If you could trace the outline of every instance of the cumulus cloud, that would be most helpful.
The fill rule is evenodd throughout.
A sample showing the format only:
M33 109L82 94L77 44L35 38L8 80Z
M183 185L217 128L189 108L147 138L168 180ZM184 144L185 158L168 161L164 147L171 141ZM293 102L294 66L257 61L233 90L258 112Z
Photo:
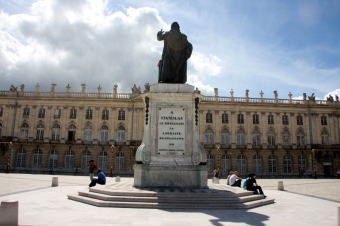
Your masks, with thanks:
M157 63L161 56L163 43L156 40L156 32L161 28L167 29L169 25L163 21L157 10L149 7L135 8L122 8L124 11L116 11L111 13L106 1L86 0L88 1L38 1L32 4L30 13L24 14L9 14L5 12L0 12L0 19L2 23L0 31L0 77L2 81L0 89L7 90L11 84L17 86L24 83L27 91L33 91L36 83L40 83L40 91L49 91L52 83L57 83L56 91L65 91L68 83L71 87L71 91L80 91L82 82L86 84L88 92L96 92L100 83L102 87L102 92L111 92L115 83L119 85L118 92L130 92L133 84L143 87L144 83L157 84L158 74ZM194 52L188 64L188 73L192 74L188 82L207 92L212 92L212 88L207 84L203 84L199 78L218 75L221 71L220 60L214 56L207 56L198 52Z
M324 96L324 99L328 99L326 98L330 96L329 95L333 96L334 100L336 95L339 96L340 96L340 89L337 89L328 93Z

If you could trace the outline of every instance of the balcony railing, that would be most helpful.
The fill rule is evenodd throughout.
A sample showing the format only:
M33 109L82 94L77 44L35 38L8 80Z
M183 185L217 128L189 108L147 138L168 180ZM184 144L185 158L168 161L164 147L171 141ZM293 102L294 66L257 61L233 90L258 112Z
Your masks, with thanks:
M31 97L38 98L36 97L45 98L88 98L111 99L130 99L135 97L135 94L127 93L113 93L79 92L37 92L15 91L0 91L0 97L5 96ZM280 99L272 98L261 98L239 97L233 97L211 96L203 96L203 102L213 102L248 103L270 104L295 105L324 105L326 106L331 105L336 106L340 105L339 101L335 101L331 102L326 100L314 100L316 101L308 100Z
M265 98L258 98L238 97L229 97L209 96L203 96L203 102L215 102L246 103L259 103L268 104L299 105L326 105L324 106L331 105L340 105L339 101L330 102L326 100L314 100L316 101L308 100L303 100L285 99Z

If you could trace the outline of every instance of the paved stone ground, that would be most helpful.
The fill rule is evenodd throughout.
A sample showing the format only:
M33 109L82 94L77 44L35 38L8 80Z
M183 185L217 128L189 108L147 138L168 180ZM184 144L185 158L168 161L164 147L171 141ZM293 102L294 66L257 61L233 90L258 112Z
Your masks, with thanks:
M336 225L337 215L337 209L340 199L340 179L258 179L258 183L263 187L267 196L275 199L275 204L269 205L247 210L171 210L143 209L117 208L102 208L88 205L66 199L68 194L73 194L81 190L86 191L90 180L85 176L59 176L59 187L51 187L52 175L22 174L0 174L0 200L13 199L19 200L19 225L54 225L71 226L80 225L84 226L89 225L184 225L192 225L196 226L203 225L318 225ZM277 191L276 187L279 180L284 182L285 191ZM121 178L122 182L132 183L133 178ZM114 183L114 178L107 178L107 185ZM222 178L221 183L226 183Z
M276 190L278 181L283 181L285 191L329 200L340 202L340 179L304 179L257 179L258 184L262 187L264 191L269 190ZM85 186L89 184L90 180L88 176L79 176L57 175L22 174L0 174L0 182L6 184L6 186L0 186L0 197L6 195L20 192L52 187L51 186L52 176L58 176L60 186ZM127 178L121 178L122 181L133 183L133 178L129 177ZM107 179L107 184L113 183L115 180L109 177ZM226 183L226 179L221 179L220 181L221 185ZM207 183L211 183L210 179Z

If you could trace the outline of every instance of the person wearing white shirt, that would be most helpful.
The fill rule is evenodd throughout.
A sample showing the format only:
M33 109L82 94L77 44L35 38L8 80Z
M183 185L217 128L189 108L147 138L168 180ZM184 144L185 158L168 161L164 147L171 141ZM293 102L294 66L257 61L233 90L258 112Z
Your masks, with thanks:
M238 177L238 173L236 170L234 173L230 178L230 185L232 186L236 186L241 187L241 184L242 178Z

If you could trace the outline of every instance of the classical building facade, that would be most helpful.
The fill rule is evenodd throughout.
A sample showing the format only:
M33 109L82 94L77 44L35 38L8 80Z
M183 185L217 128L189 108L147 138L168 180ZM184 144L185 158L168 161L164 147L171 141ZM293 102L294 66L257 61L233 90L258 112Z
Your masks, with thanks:
M53 92L56 84L52 84L51 92L40 92L38 83L35 92L25 92L23 84L18 91L13 85L9 91L0 91L0 130L1 144L0 169L15 172L47 173L52 166L55 172L69 174L77 170L78 174L88 174L87 162L91 159L108 174L121 175L133 175L133 166L135 162L135 153L143 137L144 119L144 105L140 97L141 89L134 86L131 93L124 94L118 93L116 84L112 93L101 93L101 86L96 93L86 92L86 85L82 84L82 92L70 92L70 86L66 86L66 92ZM262 91L259 98L248 97L248 89L244 97L234 97L232 91L230 97L220 97L216 88L214 96L203 96L199 105L199 117L200 139L207 153L207 168L211 176L214 169L220 168L221 176L225 177L229 171L237 170L243 175L253 172L265 177L274 177L307 175L315 169L319 176L334 176L336 171L340 166L340 103L338 99L318 100L304 95L303 100L293 100L290 93L288 99L279 99L276 90L273 98L263 98ZM147 84L144 92L148 92Z

